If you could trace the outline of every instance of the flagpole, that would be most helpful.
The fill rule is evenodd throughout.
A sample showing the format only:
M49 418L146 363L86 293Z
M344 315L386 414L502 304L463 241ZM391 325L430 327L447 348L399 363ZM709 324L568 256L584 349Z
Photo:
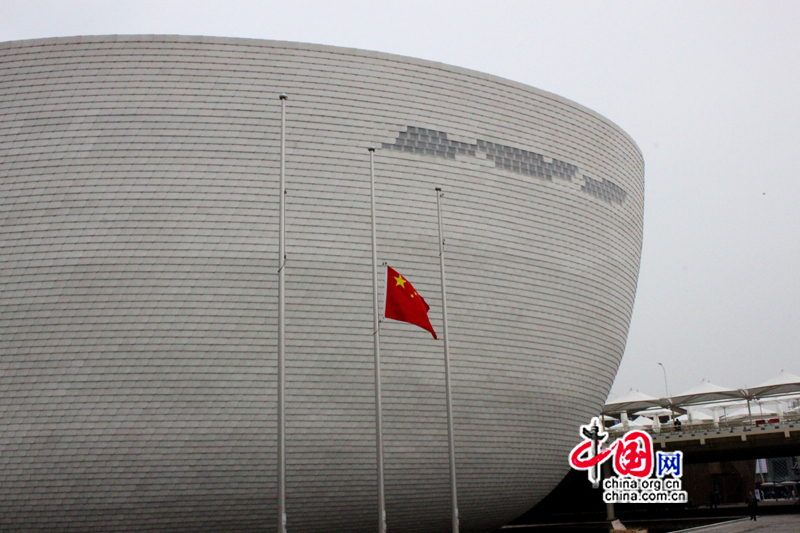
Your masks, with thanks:
M369 147L370 161L371 206L372 254L373 264L372 268L373 280L373 326L374 348L376 437L377 459L378 501L379 512L378 521L379 533L386 533L386 521L384 483L384 466L382 428L382 409L380 363L380 327L378 305L377 243L376 232L375 188L374 179L374 147Z
M441 205L442 189L436 186L439 238L441 283L442 299L443 328L446 395L448 430L451 492L452 533L459 533L459 524L457 496L455 453L450 371L446 292L443 227Z
M285 264L286 260L285 241L285 119L287 94L280 94L281 108L280 170L280 190L279 227L279 287L278 291L279 299L278 314L279 318L278 337L278 487L278 533L286 533L285 484Z

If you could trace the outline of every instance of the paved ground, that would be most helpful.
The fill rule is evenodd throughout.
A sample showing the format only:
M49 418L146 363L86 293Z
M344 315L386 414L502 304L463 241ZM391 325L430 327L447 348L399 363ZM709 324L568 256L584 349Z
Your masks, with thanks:
M725 523L689 529L678 530L684 532L701 533L800 533L800 515L795 514L793 515L783 515L761 516L755 522L747 518L740 519Z
M776 515L759 516L757 521L753 521L747 518L721 516L700 518L666 518L623 521L624 525L631 530L646 530L650 533L792 533L800 533L800 514ZM501 533L609 533L609 522L595 522L522 525L504 526Z

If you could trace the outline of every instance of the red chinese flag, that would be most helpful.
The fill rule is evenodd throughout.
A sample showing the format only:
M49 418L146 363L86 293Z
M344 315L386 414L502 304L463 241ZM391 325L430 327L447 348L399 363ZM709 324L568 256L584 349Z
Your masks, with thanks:
M387 274L385 308L384 317L409 323L420 327L430 332L434 338L438 339L428 317L429 306L405 278L392 268L387 266Z

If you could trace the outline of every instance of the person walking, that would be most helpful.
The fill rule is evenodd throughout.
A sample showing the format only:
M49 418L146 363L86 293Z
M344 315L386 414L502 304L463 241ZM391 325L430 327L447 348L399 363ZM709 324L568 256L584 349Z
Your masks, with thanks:
M746 499L746 503L749 511L751 520L757 521L757 517L756 515L758 503L758 499L754 495L752 491L750 491Z

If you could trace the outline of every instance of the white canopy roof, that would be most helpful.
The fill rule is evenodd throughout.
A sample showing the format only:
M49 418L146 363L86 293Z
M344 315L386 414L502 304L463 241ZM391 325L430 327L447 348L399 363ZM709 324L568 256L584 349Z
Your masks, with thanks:
M697 421L708 421L713 420L713 416L710 415L703 411L699 410L693 410L691 413L692 420ZM688 419L688 414L687 417Z
M639 411L634 414L646 417L651 418L659 416L670 416L674 414L673 410L666 408L650 408L650 409Z
M629 392L617 398L613 402L608 403L604 406L603 413L620 413L630 411L636 411L645 409L649 407L655 407L662 406L664 401L640 392L631 388Z
M763 417L772 417L777 415L777 411L766 404L761 403L751 402L750 410L745 406L732 409L727 409L722 417L731 420L729 419L741 418L749 416L751 413L754 418Z
M756 397L774 396L793 393L800 392L800 377L785 371L781 369L781 372L776 376L755 387L750 388L748 392L751 396Z
M762 415L768 416L777 415L778 413L774 406L774 402L764 403L766 402L757 402L751 404L751 411L754 416L758 416Z
M653 426L652 420L642 416L628 422L628 428L633 429L645 427L649 427ZM608 428L613 430L620 429L624 429L624 423L620 422Z
M688 390L677 396L670 398L671 402L675 405L686 405L698 403L705 403L730 399L739 398L743 396L740 390L723 388L703 379L700 384Z
M719 416L722 418L728 420L746 417L749 415L747 407L739 407L737 408L724 410L726 411Z
M630 423L635 425L648 427L653 426L653 422L652 420L648 418L643 416L639 416Z
M641 412L647 409L668 408L675 413L683 413L685 406L723 402L728 402L732 403L736 400L754 400L773 397L785 396L800 393L800 376L786 372L782 370L778 375L755 387L747 389L730 389L719 386L706 380L702 380L698 385L676 396L669 398L656 398L632 389L604 406L602 413L615 415L621 413ZM707 408L711 409L715 407L708 404ZM653 416L652 412L645 415Z

